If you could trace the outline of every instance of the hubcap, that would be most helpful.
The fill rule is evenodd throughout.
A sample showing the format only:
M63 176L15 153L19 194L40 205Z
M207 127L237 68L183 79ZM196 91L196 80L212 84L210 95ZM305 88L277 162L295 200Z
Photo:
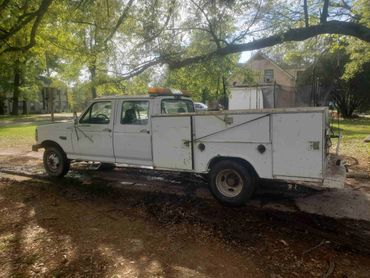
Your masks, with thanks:
M216 177L216 186L220 193L227 197L235 197L241 193L243 186L243 181L239 173L232 169L227 169L220 171Z
M60 160L57 154L53 152L52 153L51 152L47 158L47 164L50 170L54 172L59 168L60 164Z

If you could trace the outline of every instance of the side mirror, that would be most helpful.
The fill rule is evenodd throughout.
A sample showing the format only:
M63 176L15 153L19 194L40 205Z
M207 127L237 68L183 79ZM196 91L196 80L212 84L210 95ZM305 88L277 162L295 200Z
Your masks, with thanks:
M73 120L75 125L77 125L78 121L77 113L75 110L73 113Z

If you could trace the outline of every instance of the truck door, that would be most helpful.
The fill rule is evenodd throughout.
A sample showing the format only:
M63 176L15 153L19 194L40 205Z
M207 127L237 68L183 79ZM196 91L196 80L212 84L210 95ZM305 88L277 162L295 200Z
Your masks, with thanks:
M152 166L152 156L151 133L149 100L133 100L123 100L119 102L117 108L116 121L114 127L114 152L116 159L116 163L120 163L137 165Z
M78 123L76 124L72 133L72 142L75 155L82 159L99 161L104 162L114 162L113 146L112 145L113 138L112 134L113 126L112 105L112 101L96 101L88 108L80 118Z

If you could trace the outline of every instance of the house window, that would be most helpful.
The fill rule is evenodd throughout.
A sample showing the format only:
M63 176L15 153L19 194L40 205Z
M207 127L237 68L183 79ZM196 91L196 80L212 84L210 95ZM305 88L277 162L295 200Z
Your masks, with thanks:
M274 74L273 69L265 69L264 72L264 82L269 83L267 82L272 82L274 79Z

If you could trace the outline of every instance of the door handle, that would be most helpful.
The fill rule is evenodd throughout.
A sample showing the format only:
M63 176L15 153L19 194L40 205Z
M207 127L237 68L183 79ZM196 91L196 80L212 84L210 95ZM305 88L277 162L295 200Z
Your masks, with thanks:
M111 132L113 131L109 128L104 128L103 131L107 132Z
M147 129L143 129L139 131L141 132L139 133L145 133L149 134L151 132Z

